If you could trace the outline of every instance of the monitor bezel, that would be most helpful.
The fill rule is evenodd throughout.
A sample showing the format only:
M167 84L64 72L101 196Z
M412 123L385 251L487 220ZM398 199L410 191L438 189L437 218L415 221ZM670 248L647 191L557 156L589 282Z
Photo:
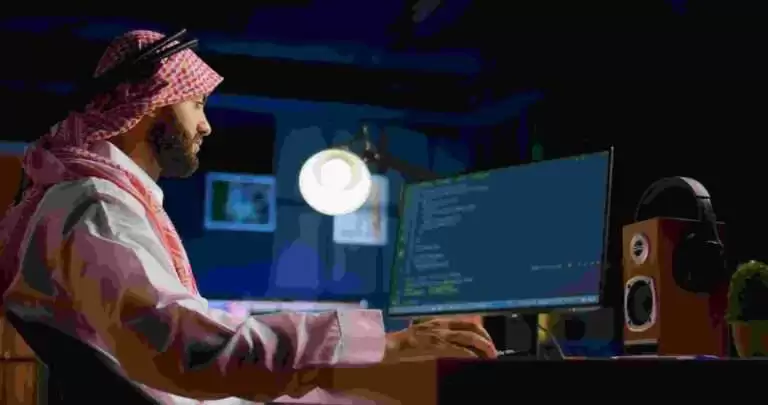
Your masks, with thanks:
M398 240L403 229L402 221L404 209L405 188L444 179L452 179L474 174L502 170L514 167L528 166L548 162L578 158L584 156L596 155L604 153L608 153L608 167L605 181L606 197L604 206L603 251L601 256L598 298L597 302L570 305L566 306L545 306L506 308L479 311L475 310L451 310L431 312L390 313L392 299L396 290L395 266L397 261L393 259L390 271L390 283L386 309L387 309L387 316L393 319L411 319L426 318L456 315L478 315L489 316L511 314L559 313L582 312L601 309L605 304L606 275L609 251L610 223L614 161L615 154L613 145L607 149L556 158L524 163L485 170L470 171L455 175L439 176L432 180L405 182L400 191L399 202L399 215L396 235L394 241ZM393 257L397 257L398 249L397 244L393 250Z

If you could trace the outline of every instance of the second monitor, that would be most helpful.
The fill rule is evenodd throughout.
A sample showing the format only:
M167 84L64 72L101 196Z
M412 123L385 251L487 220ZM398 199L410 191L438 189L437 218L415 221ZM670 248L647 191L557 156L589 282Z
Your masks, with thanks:
M599 305L602 270L604 260L612 162L612 151L487 171L441 180L406 185L403 191L402 212L395 250L389 311L390 315L411 317L468 312L504 312L541 311L553 308L572 308Z

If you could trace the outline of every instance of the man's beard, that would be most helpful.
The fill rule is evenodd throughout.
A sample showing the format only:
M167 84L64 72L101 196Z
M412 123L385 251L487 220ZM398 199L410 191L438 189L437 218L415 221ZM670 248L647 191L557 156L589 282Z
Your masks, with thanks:
M156 155L161 171L161 177L184 178L191 176L197 169L199 165L199 161L196 154L193 150L193 146L200 135L192 136L186 133L175 117L172 117L172 122L156 122L150 133L150 139L154 146Z

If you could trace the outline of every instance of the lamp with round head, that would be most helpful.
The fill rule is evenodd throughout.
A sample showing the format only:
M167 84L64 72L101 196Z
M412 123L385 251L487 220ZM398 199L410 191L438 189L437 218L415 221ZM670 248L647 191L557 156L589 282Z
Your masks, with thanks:
M364 205L370 194L372 186L371 174L365 162L358 156L346 150L339 148L332 148L317 153L309 158L302 167L299 174L299 190L305 201L315 210L325 215L334 216L347 214L355 211Z

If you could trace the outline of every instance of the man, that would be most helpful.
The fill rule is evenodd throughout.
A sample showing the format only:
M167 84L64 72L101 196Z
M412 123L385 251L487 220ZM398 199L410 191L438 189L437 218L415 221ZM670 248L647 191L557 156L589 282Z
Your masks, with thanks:
M316 387L314 366L394 361L410 355L460 356L495 356L495 352L485 331L475 322L436 320L385 336L380 312L367 310L332 312L316 315L288 313L238 319L208 309L206 301L199 296L183 246L162 206L163 193L155 181L159 176L182 177L191 175L199 165L196 155L211 129L203 110L206 98L223 79L189 49L165 59L148 81L121 84L110 94L99 96L81 112L72 113L27 151L23 167L32 184L20 204L10 210L0 225L0 268L5 279L3 300L7 311L27 323L42 324L70 336L103 354L161 403L188 403L183 398L212 399L235 397L264 402L282 396L300 397ZM159 41L164 36L151 31L134 31L117 38L106 51L96 70L96 76L116 65L130 53ZM118 403L105 394L104 403Z

